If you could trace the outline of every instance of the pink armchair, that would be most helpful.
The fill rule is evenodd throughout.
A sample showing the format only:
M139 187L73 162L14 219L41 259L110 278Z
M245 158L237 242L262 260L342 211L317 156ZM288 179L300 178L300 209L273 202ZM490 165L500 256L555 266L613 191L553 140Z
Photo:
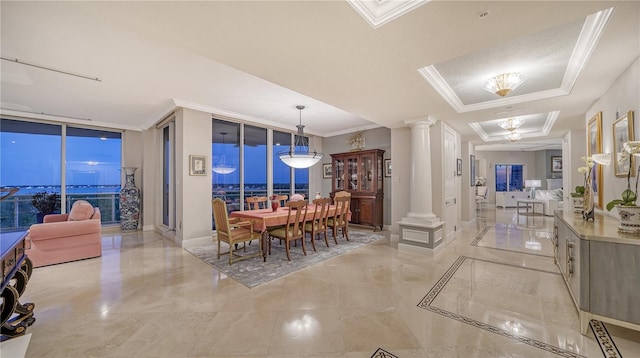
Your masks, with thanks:
M55 214L45 215L43 224L35 224L30 227L27 242L27 255L31 260L34 267L38 267L60 263L101 256L101 217L99 208L83 200L77 200L73 205L69 214Z

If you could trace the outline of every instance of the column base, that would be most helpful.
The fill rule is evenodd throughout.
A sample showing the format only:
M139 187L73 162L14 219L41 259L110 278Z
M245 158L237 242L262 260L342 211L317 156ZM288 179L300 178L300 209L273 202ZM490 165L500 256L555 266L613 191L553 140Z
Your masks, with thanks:
M434 249L443 242L443 229L444 223L436 218L436 222L416 220L404 217L402 221L398 222L399 228L399 245L410 245L430 249Z

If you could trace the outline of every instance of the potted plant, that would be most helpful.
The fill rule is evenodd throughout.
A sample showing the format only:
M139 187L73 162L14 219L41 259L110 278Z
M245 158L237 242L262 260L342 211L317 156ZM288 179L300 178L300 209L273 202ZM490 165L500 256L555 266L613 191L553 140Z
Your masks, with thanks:
M45 215L57 212L59 212L60 208L60 196L56 193L49 193L46 191L36 193L32 197L32 205L38 210L37 219L37 223L42 223Z
M630 179L632 164L632 159L634 155L640 155L640 141L632 141L624 143L624 149L619 155L619 162L629 160L627 176L627 188L621 194L621 198L610 201L606 206L607 210L610 211L616 206L620 222L618 229L622 232L640 234L640 207L635 204L638 197L638 181L640 174L636 177L635 191L631 189Z
M571 193L571 196L574 197L584 197L585 187L580 185L575 187L575 192Z

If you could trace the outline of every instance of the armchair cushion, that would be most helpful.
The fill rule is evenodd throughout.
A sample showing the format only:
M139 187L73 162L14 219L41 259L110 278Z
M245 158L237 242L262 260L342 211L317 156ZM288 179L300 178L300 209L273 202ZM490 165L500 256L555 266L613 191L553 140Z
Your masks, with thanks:
M562 189L555 189L551 190L535 190L535 199L543 201L543 214L547 216L554 216L554 211L562 206L563 194Z
M72 206L71 210L68 217L68 221L81 221L91 219L94 213L94 209L92 205L88 202L84 200L77 200Z

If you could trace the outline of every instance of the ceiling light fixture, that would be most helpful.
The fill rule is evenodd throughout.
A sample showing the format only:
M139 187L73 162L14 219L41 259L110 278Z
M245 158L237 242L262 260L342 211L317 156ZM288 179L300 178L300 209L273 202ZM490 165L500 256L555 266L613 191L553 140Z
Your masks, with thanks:
M504 137L507 139L511 141L511 142L515 142L521 139L521 134L517 132L513 131Z
M308 143L308 139L304 137L304 131L303 133L304 126L301 121L301 114L305 106L299 105L295 107L300 111L300 123L296 126L298 131L295 137L295 143L291 145L288 151L278 152L277 154L280 159L287 165L294 168L308 168L319 162L322 158L323 154L309 148Z
M500 123L499 122L499 126L506 130L513 132L514 131L520 127L524 122L522 119L518 118L510 118L505 121Z
M500 74L487 80L483 84L483 88L490 92L491 92L503 97L507 95L519 86L525 81L526 77L522 72L513 72L507 73Z
M212 167L212 171L218 174L226 175L234 172L237 168L231 166L226 163L226 157L224 153L225 139L226 132L219 132L222 136L222 145L221 152L222 154L216 162L215 161Z

